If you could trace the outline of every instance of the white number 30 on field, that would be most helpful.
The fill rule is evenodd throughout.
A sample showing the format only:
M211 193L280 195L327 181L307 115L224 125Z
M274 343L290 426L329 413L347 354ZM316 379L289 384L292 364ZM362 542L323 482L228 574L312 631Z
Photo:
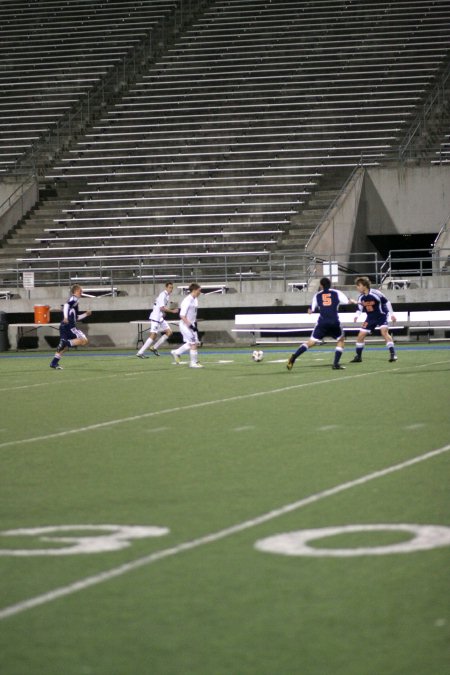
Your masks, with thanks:
M40 544L45 543L51 545L45 548L35 548L31 547L26 549L0 548L0 556L56 556L98 553L116 551L129 547L132 540L163 536L169 533L169 528L150 526L106 525L77 525L51 526L32 528L22 528L0 532L0 537L34 537Z
M302 530L280 534L262 539L255 543L255 549L265 552L290 556L333 557L346 557L395 554L429 550L450 545L450 528L445 526L406 524L363 524ZM356 546L345 548L322 548L310 546L310 542L317 540L323 540L329 537L357 533L375 533L384 531L396 531L410 535L410 539L393 544L366 547Z

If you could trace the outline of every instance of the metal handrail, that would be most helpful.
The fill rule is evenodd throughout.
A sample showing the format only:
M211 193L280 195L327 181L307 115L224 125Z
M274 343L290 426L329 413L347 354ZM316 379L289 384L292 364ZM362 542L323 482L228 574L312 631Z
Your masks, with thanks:
M439 243L439 241L449 229L450 221L450 214L449 216L444 222L440 228L438 233L432 245L434 251L439 251L438 241Z
M392 276L393 261L397 261L408 262L424 260L431 261L431 249L422 249L407 249L408 254L420 252L425 253L425 256L411 257L406 258L405 256L398 255L395 258L395 254L403 254L405 251L401 249L394 249L389 251L386 259L380 269L382 283Z
M30 173L16 189L0 204L0 216L11 208L13 204L19 200L23 195L25 193L26 189L33 180L36 180L36 177L34 173ZM15 196L19 192L21 193L15 197Z
M151 255L143 256L138 259L128 256L118 263L99 257L94 264L85 267L75 260L68 264L63 260L41 267L32 267L29 263L0 268L0 275L3 279L2 286L20 288L24 272L35 271L36 287L69 285L73 279L81 277L95 279L94 284L113 286L120 284L142 284L170 277L181 283L196 281L203 283L208 281L235 282L241 287L244 280L263 281L271 283L280 282L286 291L289 282L304 282L307 287L324 275L324 265L328 267L332 276L337 269L336 285L345 286L353 285L356 276L368 276L376 286L392 278L409 276L423 286L423 278L432 276L437 284L442 270L434 265L447 262L450 249L442 249L440 259L432 258L433 249L416 249L416 256L412 250L391 250L386 260L380 258L376 252L369 252L349 255L344 253L328 257L310 254L296 253L280 255L270 253L262 260L256 257L244 259L237 256L223 256L220 265L206 256L199 261L193 259L189 256L179 256L169 264L163 261L159 262Z

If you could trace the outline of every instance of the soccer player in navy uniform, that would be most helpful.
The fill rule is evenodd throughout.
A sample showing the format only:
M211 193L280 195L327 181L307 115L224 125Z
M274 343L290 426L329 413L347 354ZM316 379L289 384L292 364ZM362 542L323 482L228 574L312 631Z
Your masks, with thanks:
M393 339L389 332L388 326L389 318L395 323L396 321L391 303L379 290L371 289L370 280L366 277L358 277L355 283L360 294L356 302L358 309L354 321L356 322L360 313L366 313L366 318L363 323L356 339L356 354L351 363L362 363L362 354L365 344L365 338L373 332L375 328L379 328L390 354L389 362L395 362L397 359Z
M299 347L296 352L292 354L287 363L287 369L291 371L297 358L311 347L323 341L323 338L327 336L334 338L337 342L332 368L337 370L344 369L340 362L344 347L345 335L340 323L338 311L340 304L348 304L349 300L345 294L338 290L331 288L331 282L329 278L322 278L320 281L320 291L314 295L311 306L308 310L309 313L319 311L319 317L310 338Z
M70 290L71 295L63 307L63 318L60 324L60 340L53 358L50 364L50 368L62 370L62 366L60 364L60 360L63 353L68 347L84 346L88 344L88 340L85 334L76 327L77 320L81 320L91 315L91 311L87 310L84 314L79 314L78 301L82 294L82 287L75 283Z

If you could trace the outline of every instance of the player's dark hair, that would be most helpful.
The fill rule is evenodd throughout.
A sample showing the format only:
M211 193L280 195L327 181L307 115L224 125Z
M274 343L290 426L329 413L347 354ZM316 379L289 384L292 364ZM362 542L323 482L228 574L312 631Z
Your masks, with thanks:
M194 282L190 284L189 288L189 292L193 292L191 291L199 289L202 287L200 285Z
M358 277L355 281L355 285L356 285L360 284L369 289L371 288L371 283L369 278L365 276L361 276L363 277Z
M327 289L328 291L331 286L331 282L329 278L323 277L325 278L320 279L320 284L325 292Z

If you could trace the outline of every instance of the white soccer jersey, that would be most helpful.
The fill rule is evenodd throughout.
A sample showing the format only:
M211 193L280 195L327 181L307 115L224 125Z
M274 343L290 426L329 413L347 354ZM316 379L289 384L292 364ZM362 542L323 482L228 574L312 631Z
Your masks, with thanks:
M159 323L164 319L164 313L162 309L164 307L168 307L169 305L170 297L169 293L164 289L158 296L155 302L151 313L150 314L149 318L151 321L155 321Z
M182 302L180 306L180 318L184 317L188 320L190 324L195 324L197 319L198 299L189 294Z

